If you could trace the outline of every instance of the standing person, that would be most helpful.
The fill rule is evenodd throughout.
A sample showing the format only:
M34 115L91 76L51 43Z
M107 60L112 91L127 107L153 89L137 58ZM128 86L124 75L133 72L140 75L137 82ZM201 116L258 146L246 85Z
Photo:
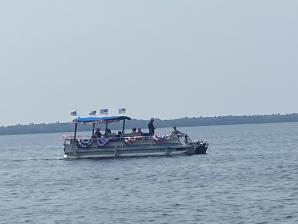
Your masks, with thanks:
M154 118L151 118L149 124L148 122L149 135L152 136L154 135L155 129L154 124L153 126L154 120Z

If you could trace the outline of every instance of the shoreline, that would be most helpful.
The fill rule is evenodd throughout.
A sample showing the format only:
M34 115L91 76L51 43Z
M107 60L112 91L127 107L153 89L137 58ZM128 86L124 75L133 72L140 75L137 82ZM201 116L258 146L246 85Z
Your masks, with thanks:
M258 124L281 123L291 123L298 122L298 113L292 113L294 114L279 115L281 114L265 115L260 115L228 116L204 117L183 118L168 120L164 120L156 119L155 124L156 128L168 128L173 126L182 127L214 126L233 125ZM74 126L72 123L59 123L49 123L21 125L16 125L4 127L0 127L0 136L5 135L16 135L35 134L56 133L73 132ZM147 129L148 120L139 120L131 119L127 124L127 129L130 129L134 127L139 127L143 129ZM90 127L87 125L81 125L79 132L84 131L90 130ZM111 125L111 129L116 130L121 128L121 125L116 123L116 124Z

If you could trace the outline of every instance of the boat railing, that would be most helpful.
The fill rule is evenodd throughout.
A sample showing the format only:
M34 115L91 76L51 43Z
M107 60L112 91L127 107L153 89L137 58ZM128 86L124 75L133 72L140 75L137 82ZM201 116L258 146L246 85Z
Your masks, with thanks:
M74 136L72 135L65 135L61 137L65 140L73 140L74 138ZM81 135L83 136L76 136L76 139L89 139L92 137L85 135L86 136Z
M181 136L166 135L156 136L158 135L153 136L147 135L134 135L126 134L122 136L112 135L102 135L104 136L98 138L90 136L76 136L76 138L73 137L75 136L63 136L66 145L67 144L72 144L72 142L80 143L84 145L90 145L93 143L98 144L102 146L106 145L107 143L118 142L122 142L122 144L117 146L120 147L124 147L130 145L134 146L151 145L162 144L166 142L177 141L183 145L186 143L179 137Z

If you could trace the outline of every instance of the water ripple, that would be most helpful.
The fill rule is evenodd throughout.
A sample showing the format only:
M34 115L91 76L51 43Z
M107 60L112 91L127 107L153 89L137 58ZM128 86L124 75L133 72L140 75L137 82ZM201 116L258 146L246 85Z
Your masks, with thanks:
M298 223L297 205L298 201L298 166L296 161L298 157L297 146L298 124L269 124L267 125L246 125L211 127L186 128L182 131L190 133L192 137L201 136L211 142L211 148L207 155L187 157L132 158L128 159L92 160L66 161L62 160L62 145L57 134L16 136L9 136L1 137L0 148L0 197L1 201L0 214L0 223L155 223Z

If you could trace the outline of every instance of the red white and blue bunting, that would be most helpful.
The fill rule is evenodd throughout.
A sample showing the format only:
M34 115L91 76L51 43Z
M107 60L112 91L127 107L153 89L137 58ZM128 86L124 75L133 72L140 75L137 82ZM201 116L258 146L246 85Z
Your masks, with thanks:
M156 144L160 144L161 143L165 140L171 139L170 138L171 135L163 135L161 136L153 136L153 140Z
M78 142L79 146L83 148L87 148L92 145L93 141L93 139L80 139Z
M111 139L112 138L97 138L96 144L98 145L96 146L102 147L106 145Z
M125 137L124 141L125 143L126 144L130 144L135 142L139 140L143 140L143 137L141 136L134 136L132 137Z

